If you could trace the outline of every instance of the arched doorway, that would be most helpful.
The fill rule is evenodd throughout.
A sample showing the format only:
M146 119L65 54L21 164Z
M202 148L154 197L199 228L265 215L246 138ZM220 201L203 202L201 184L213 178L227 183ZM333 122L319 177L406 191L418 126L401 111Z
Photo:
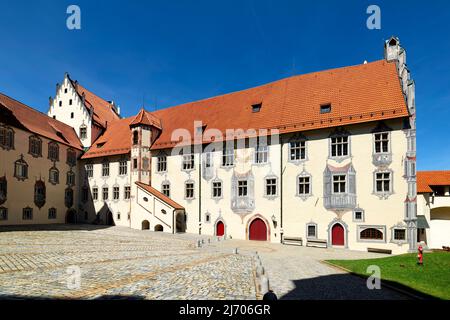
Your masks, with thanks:
M337 223L333 225L331 234L332 240L332 245L335 246L344 246L345 244L345 238L344 229L342 225L338 223Z
M250 223L249 230L249 240L267 241L267 227L265 223L262 219L258 218L256 218Z
M150 224L148 220L144 220L143 222L142 220L142 224L141 227L142 225L142 230L149 230L150 228Z
M159 224L155 226L154 229L155 232L163 232L163 226Z
M76 223L76 214L75 210L71 209L67 211L66 216L66 223L71 224Z
M223 222L222 221L218 221L216 225L216 236L223 236L225 232L225 226Z

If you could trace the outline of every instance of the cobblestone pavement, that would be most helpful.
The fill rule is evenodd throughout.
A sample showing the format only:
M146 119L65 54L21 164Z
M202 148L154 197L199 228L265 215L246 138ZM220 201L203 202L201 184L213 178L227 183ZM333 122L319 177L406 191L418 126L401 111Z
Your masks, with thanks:
M254 252L258 252L269 279L271 288L282 299L405 299L399 293L384 288L380 290L368 290L365 281L321 262L327 259L352 259L379 257L383 255L335 249L325 249L290 246L261 242L234 240L219 241L214 237L200 236L192 234L179 234L175 235L117 227L103 228L92 226L59 225L55 226L40 226L38 231L30 227L14 228L0 227L0 298L122 299L257 299ZM79 288L68 288L76 283L72 274L68 273L68 267L78 266L82 274ZM204 245L198 249L196 245L198 239L203 239ZM233 253L233 248L238 248L239 255Z
M53 298L78 299L256 299L256 294L253 267L254 262L251 256L234 254L220 250L205 250L196 247L197 235L174 235L129 229L120 227L104 228L89 226L44 226L38 231L34 230L8 231L2 227L0 234L0 298ZM80 288L71 287L77 283L67 267L78 266L81 272Z
M407 299L407 297L397 292L384 287L379 290L368 290L366 280L350 274L326 264L321 261L331 259L357 259L380 258L387 255L341 249L328 248L328 249L276 244L254 241L226 240L215 245L226 251L232 248L238 248L239 253L250 252L258 252L267 275L269 279L270 287L277 295L279 299L294 299L298 300L311 299L356 300L388 299L390 300Z

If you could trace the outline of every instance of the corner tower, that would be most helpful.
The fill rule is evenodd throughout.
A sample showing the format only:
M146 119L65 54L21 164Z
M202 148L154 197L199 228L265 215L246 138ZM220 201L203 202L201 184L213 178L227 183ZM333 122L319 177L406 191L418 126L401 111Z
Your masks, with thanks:
M140 182L151 186L151 153L150 148L161 132L162 128L160 120L150 113L142 109L141 109L137 116L130 122L131 136L131 178L132 182Z

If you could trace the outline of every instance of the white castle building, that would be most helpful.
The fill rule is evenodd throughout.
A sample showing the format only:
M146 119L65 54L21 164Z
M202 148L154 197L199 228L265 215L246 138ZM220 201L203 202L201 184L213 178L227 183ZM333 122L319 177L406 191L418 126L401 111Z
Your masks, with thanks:
M70 187L76 199L73 203L58 203L58 217L53 222L99 223L173 233L183 232L276 242L291 241L309 245L318 245L364 250L371 248L392 250L395 254L415 250L418 236L416 194L416 128L415 87L406 64L406 53L396 37L385 42L385 58L378 61L291 77L257 87L152 112L142 110L134 117L122 118L116 105L97 96L66 75L62 83L57 85L55 97L50 99L49 123L56 123L78 137L78 142L69 143L61 136L61 145L75 150L79 156L76 166L57 169L76 172L75 180L70 185L60 181L62 191ZM46 183L52 163L49 159L35 158L16 144L16 148L2 147L1 175L7 167L4 179L8 181L8 190L22 193L22 186L32 189L38 176ZM9 212L0 224L51 223L44 211L51 207L36 208L34 203L25 203L34 210L33 220L22 220L23 203L7 194L0 207ZM14 177L12 163L22 156L35 173L23 181ZM9 121L2 121L2 127L22 134L15 123L14 110ZM0 99L1 106L7 111L13 109ZM23 132L37 131L26 127Z

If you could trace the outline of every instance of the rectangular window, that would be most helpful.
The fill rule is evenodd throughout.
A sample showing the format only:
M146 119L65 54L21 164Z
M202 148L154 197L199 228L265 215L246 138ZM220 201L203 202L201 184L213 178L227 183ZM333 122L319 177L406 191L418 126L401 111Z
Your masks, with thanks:
M188 199L193 199L194 197L194 183L186 183L185 188L185 198Z
M130 199L131 195L131 187L129 186L125 186L124 191L124 199Z
M333 178L333 193L338 194L342 193L346 193L346 175L334 175Z
M59 147L57 143L51 142L48 145L48 159L52 160L53 161L58 161L59 159Z
M238 183L238 196L241 197L246 197L248 194L248 184L247 180L239 180Z
M194 154L185 154L184 156L183 154L182 169L185 170L190 170L194 169Z
M277 194L277 179L275 178L269 178L267 179L266 180L266 196L276 196Z
M266 145L258 145L255 149L255 163L259 164L268 162L268 146Z
M136 169L134 170L138 169L138 161L135 157L133 160L133 169Z
M33 218L33 209L31 208L24 208L23 210L23 214L22 219L25 220L32 220Z
M354 220L357 221L362 221L363 219L363 215L362 211L355 211L354 214Z
M92 178L93 176L93 164L87 164L85 168L86 172L86 176L89 178Z
M109 176L110 172L109 171L109 162L106 162L102 163L102 176L105 177Z
M0 220L8 220L8 210L7 208L1 207L0 210Z
M321 105L320 108L320 113L322 114L326 113L330 113L331 111L331 104L328 103L328 104Z
M119 187L118 186L114 186L116 187L113 187L113 198L114 200L118 200L119 199L120 191Z
M28 167L26 163L21 161L16 161L15 166L15 177L16 177L20 179L26 179L28 176Z
M375 149L375 153L388 153L389 151L389 133L387 132L383 133L375 133L374 136Z
M406 230L404 229L394 229L394 240L406 240Z
M87 128L85 127L80 127L80 139L84 140L85 139L87 138Z
M229 166L233 166L234 164L234 149L227 147L229 148L224 148L222 152L222 166L226 167Z
M125 159L124 161L120 161L119 164L119 175L126 175L127 173L127 162Z
M306 158L306 141L293 141L289 143L290 153L290 160L292 161L305 160Z
M48 212L48 219L56 219L57 215L56 217L56 209L54 208L50 208Z
M76 185L75 184L75 174L71 171L67 173L67 185L72 186Z
M92 194L93 200L98 200L98 188L96 187L95 186L92 190Z
M348 144L349 139L348 136L343 136L339 137L335 137L331 138L331 156L333 157L337 157L348 156L349 154L349 142Z
M207 152L204 154L205 164L205 168L209 168L213 167L213 156L212 152Z
M157 172L166 172L167 170L167 156L163 155L159 156L158 155L157 162Z
M222 196L222 182L218 181L214 182L213 183L213 198L221 198Z
M108 187L104 187L103 190L103 195L102 193L103 197L103 200L108 200L109 191Z
M385 172L381 173L376 173L376 192L383 193L387 193L391 191L391 185L390 172Z
M166 183L162 185L162 193L166 196L170 198L170 184Z
M298 180L298 194L301 195L306 195L310 194L310 189L311 191L310 184L310 177L299 177Z
M308 233L307 237L310 238L315 238L317 237L316 230L316 226L314 225L308 225L307 230Z

